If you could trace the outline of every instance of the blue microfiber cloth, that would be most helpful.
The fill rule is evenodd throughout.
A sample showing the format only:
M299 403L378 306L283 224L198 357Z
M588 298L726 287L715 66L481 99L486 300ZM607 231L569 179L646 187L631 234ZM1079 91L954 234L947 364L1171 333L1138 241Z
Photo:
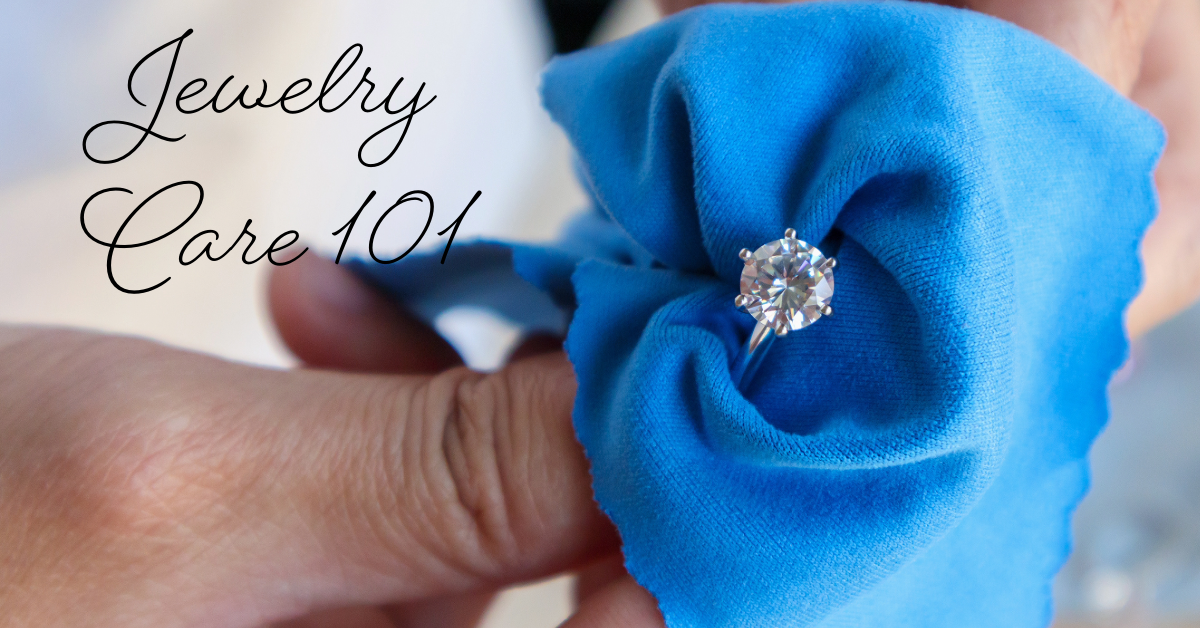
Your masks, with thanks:
M429 316L441 285L488 285L486 301L513 319L547 330L571 320L566 346L580 382L573 420L593 467L596 498L621 531L629 571L658 598L669 627L1041 627L1050 622L1050 583L1069 550L1069 517L1087 487L1086 453L1107 418L1105 385L1127 352L1121 313L1139 288L1138 242L1157 207L1151 175L1164 140L1157 122L1054 46L1009 24L970 12L923 4L883 2L713 6L682 13L626 40L555 60L544 75L544 103L572 140L595 205L556 246L455 245L445 266L357 264L359 271ZM730 380L730 366L755 321L732 306L742 265L737 252L779 238L788 226L838 260L833 315L777 341L745 395Z

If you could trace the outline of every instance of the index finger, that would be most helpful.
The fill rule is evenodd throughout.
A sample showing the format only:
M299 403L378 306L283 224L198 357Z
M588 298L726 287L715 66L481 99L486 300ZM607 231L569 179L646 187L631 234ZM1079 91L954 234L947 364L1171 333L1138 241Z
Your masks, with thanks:
M561 353L522 360L493 375L456 369L431 377L358 375L315 371L281 372L242 366L137 341L59 332L27 334L0 352L0 406L40 419L20 436L21 450L0 452L0 493L6 496L6 515L0 525L26 540L0 569L19 569L27 604L0 601L18 620L26 613L61 614L39 625L121 624L120 617L137 617L164 625L246 625L292 617L320 608L408 601L529 580L562 571L617 547L616 535L593 501L587 463L569 420L575 387L571 366ZM77 605L37 604L38 590L55 598L71 594ZM64 547L79 548L66 563L38 554Z

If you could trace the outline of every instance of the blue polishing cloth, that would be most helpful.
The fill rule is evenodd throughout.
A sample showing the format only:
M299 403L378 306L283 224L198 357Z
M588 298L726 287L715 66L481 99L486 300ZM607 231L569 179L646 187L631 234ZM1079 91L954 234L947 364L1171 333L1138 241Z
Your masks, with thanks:
M628 569L658 600L670 628L853 626L1040 628L1051 618L1050 583L1069 550L1069 517L1087 487L1086 452L1107 418L1106 384L1127 353L1121 314L1140 286L1138 243L1157 206L1151 175L1164 140L1158 123L1065 54L1032 34L980 14L923 4L889 2L776 6L726 5L687 11L623 41L555 60L544 75L544 104L573 141L594 205L555 246L455 245L445 266L356 264L359 271L429 316L440 287L486 284L489 305L532 328L553 330L570 320L566 347L579 379L574 424L593 466L595 496L622 533ZM788 227L838 260L833 315L775 342L750 388L739 392L729 371L755 320L732 306L742 265L737 252L780 238Z

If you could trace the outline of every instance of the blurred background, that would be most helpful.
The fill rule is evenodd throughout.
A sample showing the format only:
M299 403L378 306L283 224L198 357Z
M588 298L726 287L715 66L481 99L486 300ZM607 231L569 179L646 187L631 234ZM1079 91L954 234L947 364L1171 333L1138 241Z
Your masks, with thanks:
M569 144L538 105L539 70L552 55L624 36L659 19L651 0L185 0L7 0L0 11L0 168L0 322L66 325L141 336L262 366L287 367L295 364L273 332L265 309L266 262L247 267L234 257L182 267L175 261L184 242L202 229L216 229L226 247L250 218L259 250L278 233L295 228L315 250L332 257L340 241L331 234L346 222L372 189L378 192L370 222L394 199L413 188L430 191L438 206L434 225L447 225L478 189L484 192L457 234L529 241L552 239L562 222L586 202L573 174ZM1200 626L1200 382L1200 309L1193 310L1143 339L1112 390L1113 422L1094 448L1094 488L1077 513L1075 551L1054 588L1061 626ZM79 147L84 132L99 121L118 119L145 124L152 112L132 102L125 90L128 73L141 57L192 27L195 32L182 47L173 86L202 76L215 85L232 73L235 87L267 80L274 95L302 76L319 83L349 44L362 43L366 49L349 82L371 65L373 79L386 89L401 76L403 103L422 82L437 101L416 117L399 153L380 168L364 168L355 159L360 142L388 121L347 107L334 113L281 114L277 109L182 115L167 106L155 130L188 137L174 144L150 140L130 158L107 167L88 162ZM148 295L122 295L106 280L106 249L87 240L79 226L79 208L92 193L114 185L131 189L136 203L168 183L189 179L201 182L207 195L198 215L179 233L153 246L118 253L117 274L139 287L172 276L170 283ZM570 612L567 578L512 590L499 599L484 622L488 628L556 626ZM445 313L437 325L478 369L494 368L517 332L483 312L462 309ZM412 213L391 218L380 234L384 252L405 250L424 219ZM138 234L155 234L178 223L192 207L177 201L139 215ZM133 205L99 206L88 222L97 233L111 234ZM160 54L134 86L139 95L157 95L169 61ZM347 251L365 253L367 229L359 228ZM431 230L422 247L443 247Z

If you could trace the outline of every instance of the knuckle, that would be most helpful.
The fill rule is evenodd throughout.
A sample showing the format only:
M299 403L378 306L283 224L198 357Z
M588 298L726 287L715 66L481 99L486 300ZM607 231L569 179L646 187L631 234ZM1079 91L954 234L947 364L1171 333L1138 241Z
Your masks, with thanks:
M32 590L86 591L101 581L107 591L135 591L149 582L163 582L194 571L193 559L220 543L213 531L222 511L215 507L211 468L197 460L203 452L199 440L191 435L124 428L45 456L36 469L37 484L30 482L17 492L16 503L8 503L19 521L14 561Z
M539 513L530 494L527 472L532 451L529 446L531 432L529 382L507 370L485 375L457 369L435 377L424 386L417 404L429 429L424 441L420 467L408 475L421 478L421 493L427 496L429 512L435 513L421 526L435 534L426 544L440 549L443 561L479 577L496 577L519 566L531 547L542 540L536 534Z
M170 539L201 536L201 530L212 527L229 488L226 474L212 464L212 447L205 435L189 428L189 415L172 413L155 424L115 435L100 458L98 489L110 508L113 533L126 537Z
M230 478L231 470L219 464L213 437L193 425L196 418L185 411L154 412L153 420L117 427L81 448L75 460L81 494L80 505L93 510L96 534L116 545L140 554L162 558L163 554L195 547L199 543L219 537L219 528L229 524L230 494L235 484Z
M29 377L25 405L20 411L23 433L32 450L19 458L44 495L30 490L32 513L71 537L84 540L125 561L183 547L194 540L199 530L217 520L217 503L228 491L227 473L214 453L219 442L198 406L180 400L172 383L149 379L155 374L175 368L173 353L152 343L66 332L45 332L30 341L48 355L36 367L54 374L50 377Z
M511 421L511 397L503 375L493 375L476 380L466 380L456 387L453 403L444 423L441 446L454 491L457 508L467 516L477 537L477 544L483 556L504 564L517 550L512 521L513 509L502 463L504 456L503 430Z

